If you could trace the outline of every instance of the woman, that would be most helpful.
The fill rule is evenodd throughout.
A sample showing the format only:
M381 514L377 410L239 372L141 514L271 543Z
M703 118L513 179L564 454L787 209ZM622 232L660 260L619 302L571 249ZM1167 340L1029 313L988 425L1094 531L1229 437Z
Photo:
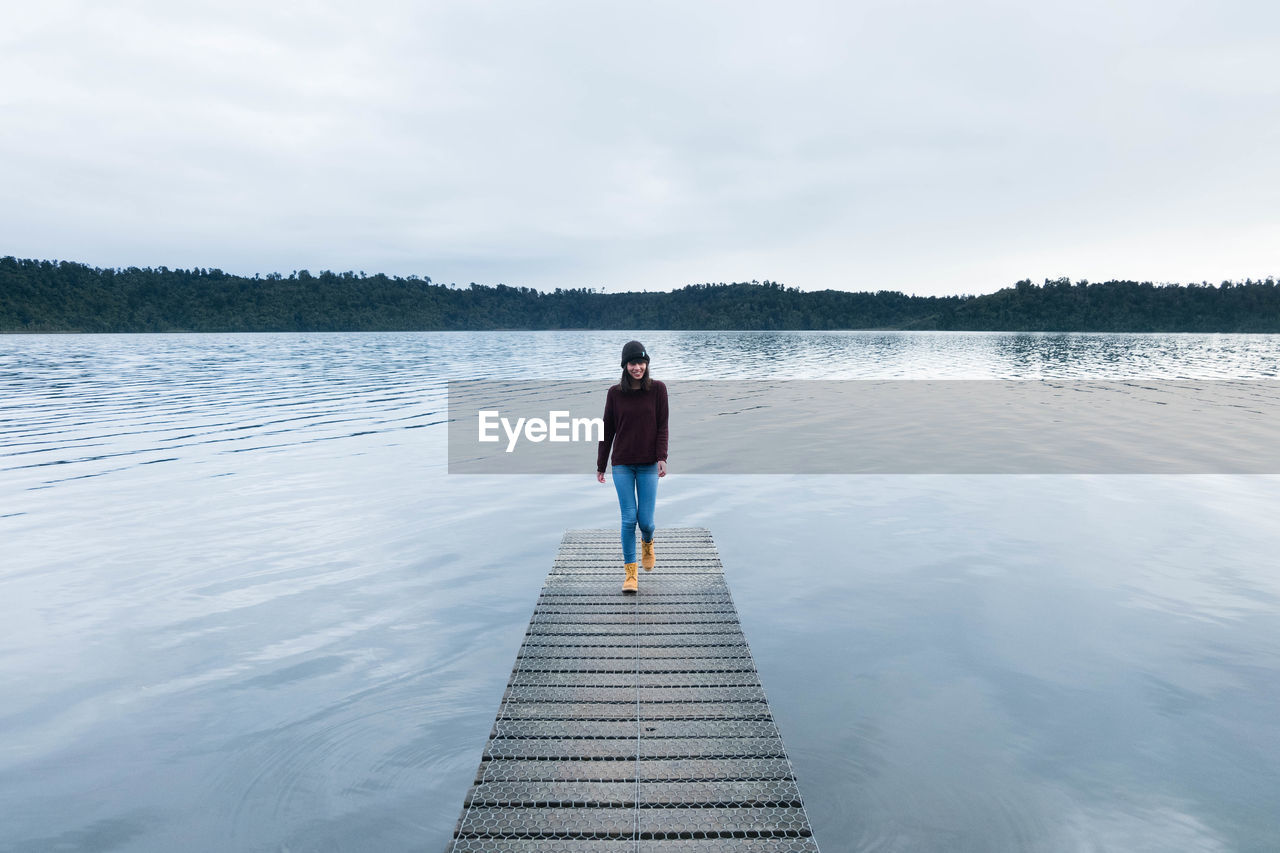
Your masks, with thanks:
M612 445L612 474L621 510L621 537L625 575L622 589L624 593L636 593L638 589L635 532L638 523L642 536L641 557L646 572L654 567L654 511L658 478L666 476L668 440L668 411L666 385L649 376L649 356L642 343L632 340L623 347L621 363L623 372L619 383L609 388L603 417L604 437L598 446L597 481L604 484L606 463Z

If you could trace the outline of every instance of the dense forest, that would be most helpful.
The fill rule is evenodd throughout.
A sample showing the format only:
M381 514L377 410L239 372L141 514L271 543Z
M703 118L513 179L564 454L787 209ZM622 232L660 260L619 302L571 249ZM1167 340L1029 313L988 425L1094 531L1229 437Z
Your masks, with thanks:
M1125 281L1098 283L1046 280L1041 286L1026 280L992 294L938 297L909 296L899 292L804 291L772 282L694 284L668 292L604 293L589 287L542 292L526 287L437 284L428 278L324 272L242 277L216 269L96 268L77 263L0 257L0 332L347 331L533 329L669 329L814 330L859 329L1182 332L1280 332L1280 292L1274 280L1181 285Z

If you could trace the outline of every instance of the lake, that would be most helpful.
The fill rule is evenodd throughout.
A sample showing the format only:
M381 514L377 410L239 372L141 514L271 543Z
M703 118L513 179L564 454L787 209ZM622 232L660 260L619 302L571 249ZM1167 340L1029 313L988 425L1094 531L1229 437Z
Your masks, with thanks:
M626 339L645 341L657 379L1277 379L1280 336L925 333L622 332L4 336L0 361L0 851L441 851L448 842L543 580L565 529L617 525L614 487L596 483L592 448L578 470L549 475L448 475L446 385L450 379L599 380L601 403ZM659 485L657 525L710 528L823 851L1270 851L1280 842L1280 574L1280 477L1233 475L682 475L680 435L671 435L670 475Z

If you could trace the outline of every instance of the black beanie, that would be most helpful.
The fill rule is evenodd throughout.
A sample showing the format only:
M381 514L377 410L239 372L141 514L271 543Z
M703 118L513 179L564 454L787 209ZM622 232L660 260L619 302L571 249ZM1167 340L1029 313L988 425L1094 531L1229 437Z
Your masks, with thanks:
M638 341L632 340L625 344L622 351L621 366L626 367L629 361L643 360L647 362L650 360L647 352L643 344Z

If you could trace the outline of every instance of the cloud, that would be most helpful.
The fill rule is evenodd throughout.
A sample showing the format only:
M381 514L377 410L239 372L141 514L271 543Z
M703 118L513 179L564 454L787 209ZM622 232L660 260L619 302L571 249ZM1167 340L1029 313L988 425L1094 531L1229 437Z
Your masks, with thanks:
M3 253L114 265L216 266L239 272L333 267L546 287L670 288L693 281L773 278L799 287L987 292L1025 276L1193 280L1273 274L1280 220L1266 191L1280 176L1271 152L1280 129L1270 65L1277 12L1267 4L1084 3L1061 9L1008 3L749 4L437 3L124 3L105 6L64 0L21 10L0 42L1 155L9 176L0 192Z

